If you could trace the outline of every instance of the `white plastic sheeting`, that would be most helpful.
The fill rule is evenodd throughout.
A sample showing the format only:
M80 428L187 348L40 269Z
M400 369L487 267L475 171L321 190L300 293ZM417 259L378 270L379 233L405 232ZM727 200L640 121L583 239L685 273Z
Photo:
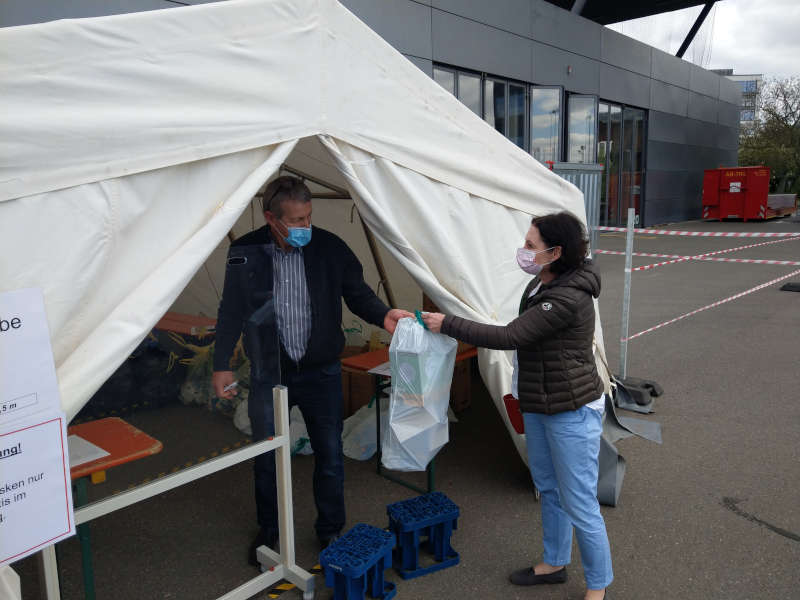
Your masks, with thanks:
M236 0L167 10L0 29L0 287L0 291L37 286L43 288L64 409L72 417L168 309L250 203L254 192L284 164L303 164L304 170L349 188L365 223L442 310L486 322L506 322L514 318L526 276L513 267L514 251L523 238L531 215L566 209L585 219L581 195L574 187L548 171L473 114L334 0ZM501 398L510 386L510 364L505 353L480 351L481 372L507 425ZM325 149L321 156L301 150L308 143Z

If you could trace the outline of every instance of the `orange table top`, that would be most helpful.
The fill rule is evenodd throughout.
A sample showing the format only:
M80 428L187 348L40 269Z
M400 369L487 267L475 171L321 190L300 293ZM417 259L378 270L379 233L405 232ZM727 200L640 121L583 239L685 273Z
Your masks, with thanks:
M71 469L71 478L76 479L126 463L158 453L162 450L163 444L120 418L116 417L110 417L68 427L68 435L76 435L98 446L110 454L109 455L93 461L79 465Z
M356 371L366 372L388 361L389 361L389 348L387 347L381 349L348 357L342 359L341 363L344 368ZM477 348L473 346L466 346L456 354L456 363L477 356Z

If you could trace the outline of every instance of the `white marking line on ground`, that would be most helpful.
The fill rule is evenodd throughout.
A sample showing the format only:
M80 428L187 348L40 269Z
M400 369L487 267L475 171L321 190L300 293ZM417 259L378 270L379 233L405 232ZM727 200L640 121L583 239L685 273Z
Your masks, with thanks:
M630 336L626 338L622 338L621 341L628 341L666 326L709 309L716 307L754 292L794 276L800 274L800 270L796 270L788 274L764 283L750 289L702 307L670 320L664 322Z
M662 235L686 237L795 237L800 236L800 232L702 232L688 231L639 229L634 229L634 234ZM602 231L627 232L627 228L619 227L598 226L594 229Z

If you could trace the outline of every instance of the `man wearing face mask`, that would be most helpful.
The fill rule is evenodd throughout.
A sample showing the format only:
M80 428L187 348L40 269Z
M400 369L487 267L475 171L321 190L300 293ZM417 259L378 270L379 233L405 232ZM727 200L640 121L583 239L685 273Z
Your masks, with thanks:
M230 398L237 393L230 361L241 333L251 365L251 374L248 413L256 442L274 434L272 387L279 383L288 387L290 406L297 405L303 413L315 459L313 485L317 514L315 530L323 548L337 538L345 522L343 454L342 449L342 392L339 356L345 343L341 327L343 299L352 312L367 322L393 332L399 319L413 314L386 306L364 282L361 264L345 243L334 234L311 224L312 205L310 189L300 180L286 175L271 182L265 190L262 207L267 225L236 240L229 250L223 293L218 313L212 384L218 398ZM249 562L256 564L255 549L262 544L276 549L278 533L276 479L274 454L267 453L255 458L255 492L259 531L248 552Z

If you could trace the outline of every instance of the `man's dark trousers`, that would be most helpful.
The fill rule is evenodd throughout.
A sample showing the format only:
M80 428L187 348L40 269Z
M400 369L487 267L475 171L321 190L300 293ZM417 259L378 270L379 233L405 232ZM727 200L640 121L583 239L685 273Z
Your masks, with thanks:
M315 526L318 537L323 540L339 534L345 523L345 508L343 490L344 474L342 440L342 397L341 364L337 361L325 366L298 369L294 364L283 367L280 382L288 388L289 407L297 405L303 414L314 456L313 488L318 517ZM278 536L278 521L275 458L274 451L255 457L255 492L258 522L267 541ZM274 417L271 385L252 382L248 405L248 412L255 442L274 435Z

